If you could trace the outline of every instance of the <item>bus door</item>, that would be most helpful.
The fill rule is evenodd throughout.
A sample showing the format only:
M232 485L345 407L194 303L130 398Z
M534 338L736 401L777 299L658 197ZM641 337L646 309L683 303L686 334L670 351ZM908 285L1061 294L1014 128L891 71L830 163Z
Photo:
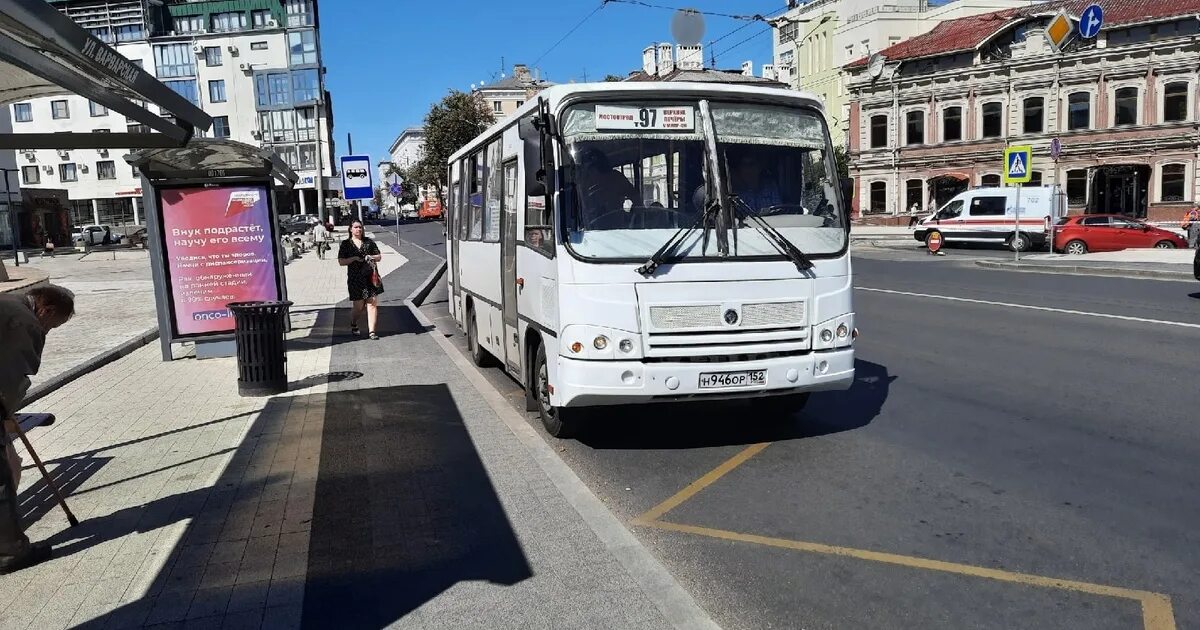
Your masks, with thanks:
M462 214L462 186L460 181L454 181L451 187L451 208L447 214L446 229L446 243L449 249L450 275L450 281L449 310L455 321L459 321L458 308L460 301L461 290L459 271L460 265L458 251L459 239L458 234L459 224L463 221Z
M503 163L501 223L501 274L503 327L504 331L502 344L505 349L505 362L510 372L517 375L521 375L520 345L518 329L517 285L516 262L517 210L516 202L518 163L515 158Z

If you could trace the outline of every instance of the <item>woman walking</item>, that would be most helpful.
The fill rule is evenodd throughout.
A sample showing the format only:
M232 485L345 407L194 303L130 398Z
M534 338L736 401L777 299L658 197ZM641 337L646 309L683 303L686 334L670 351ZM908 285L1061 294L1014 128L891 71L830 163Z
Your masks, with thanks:
M377 265L382 256L376 243L371 239L364 236L364 227L360 221L354 220L350 226L350 236L341 243L338 255L339 264L348 268L348 286L349 298L353 303L351 319L351 334L359 335L358 323L365 309L367 321L367 327L370 339L377 340L376 325L378 313L378 306L376 296L384 292Z

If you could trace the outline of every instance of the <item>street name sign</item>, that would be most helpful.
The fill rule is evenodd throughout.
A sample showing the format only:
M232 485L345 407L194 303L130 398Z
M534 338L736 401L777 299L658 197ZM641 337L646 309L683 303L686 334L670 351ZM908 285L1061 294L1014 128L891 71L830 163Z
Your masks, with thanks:
M341 168L344 196L346 200L369 200L374 198L374 190L370 157L365 155L353 155L341 157Z
M1078 30L1081 37L1085 39L1090 39L1097 36L1104 21L1104 13L1102 8L1097 4L1090 4L1082 13L1078 25Z
M1031 179L1032 174L1031 167L1032 149L1028 146L1013 146L1004 150L1004 170L1003 179L1005 184L1028 183Z

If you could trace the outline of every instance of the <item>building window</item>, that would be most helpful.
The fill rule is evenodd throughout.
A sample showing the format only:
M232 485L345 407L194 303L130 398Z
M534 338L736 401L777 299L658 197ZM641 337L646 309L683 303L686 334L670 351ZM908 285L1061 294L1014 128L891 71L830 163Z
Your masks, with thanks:
M316 43L316 33L312 30L302 30L288 33L288 38L290 53L290 66L296 66L309 65L317 63Z
M1180 202L1185 200L1185 183L1186 169L1184 164L1169 164L1162 166L1160 186L1161 190L1161 201L1166 202Z
M888 119L886 115L876 115L871 117L870 144L871 148L885 148L888 144Z
M52 119L66 119L70 117L68 100L56 100L51 102L52 114Z
M294 170L299 169L297 149L293 144L288 146L284 146L276 147L276 151L282 160L286 163Z
M1116 90L1115 96L1114 125L1119 126L1133 125L1137 124L1138 110L1138 89L1134 87L1127 87Z
M1024 112L1024 133L1031 134L1044 132L1044 99L1041 97L1031 97L1025 99L1023 104Z
M96 163L97 179L102 180L112 180L116 179L116 169L114 161L100 161Z
M225 80L210 80L208 83L209 103L221 103L227 101L226 97Z
M268 41L255 41L250 43L250 50L268 50Z
M261 74L256 76L256 95L258 108L286 105L290 104L291 92L291 84L288 72L278 73Z
M154 51L157 78L170 78L195 76L195 56L192 51L190 44L184 43L155 46Z
M962 140L962 107L955 106L943 109L943 141L958 141Z
M89 112L92 117L102 117L108 115L109 111L106 107L92 101L89 101Z
M229 116L215 116L213 119L212 133L214 138L222 139L231 137L230 136Z
M998 188L1001 184L1001 176L998 174L988 174L981 177L981 187L986 188Z
M997 138L1002 136L1003 128L1003 105L997 101L990 103L986 103L982 105L982 138Z
M127 124L127 133L151 133L151 129L147 125L138 123Z
M251 19L252 27L256 29L262 29L271 27L272 18L270 10L264 9L251 11Z
M198 15L196 16L187 16L175 17L173 20L173 29L176 34L183 34L196 33L202 31L204 27L203 17Z
M213 13L210 19L212 32L228 32L241 30L246 28L248 24L246 12L241 11Z
M289 27L308 26L314 25L313 14L313 4L312 0L287 0L286 5L287 23Z
M924 133L925 115L923 111L915 110L906 113L906 145L917 145L924 144Z
M13 105L14 117L15 122L32 122L33 118L32 113L32 107L30 103L17 103Z
M493 101L492 106L493 104L493 113L502 113L502 101Z
M186 79L182 80L168 80L163 82L166 86L194 104L199 107L200 103L198 94L197 81L194 79Z
M906 181L906 194L905 209L911 212L919 212L922 207L924 183L921 179L911 179Z
M316 114L316 108L310 107L296 109L297 129L297 137L298 141L311 141L317 139L317 130L318 122Z
M1066 187L1066 192L1069 204L1077 206L1086 204L1087 172L1085 169L1067 170L1066 178L1067 182Z
M139 41L145 39L145 31L141 25L122 25L114 27L115 37L117 42Z
M205 47L204 51L206 66L211 67L221 66L223 63L222 49L219 47Z
M1032 171L1030 174L1030 181L1025 185L1032 187L1038 187L1042 186L1043 176L1042 172L1038 171Z
M1163 122L1177 122L1187 120L1188 114L1188 100L1189 84L1185 82L1175 82L1167 84L1164 88Z
M303 144L299 146L299 168L307 170L316 168L316 147L312 144Z
M886 198L886 182L880 181L875 181L870 184L869 213L882 213L886 212L887 205Z
M292 73L292 90L293 88L292 102L298 104L313 102L317 101L319 93L318 76L318 70L314 69L296 71Z
M789 20L779 27L779 43L784 44L795 41L799 35L799 23Z
M22 166L22 181L26 184L40 184L40 171L38 165L33 165L31 166Z
M1068 119L1067 124L1068 130L1076 130L1089 129L1091 126L1090 113L1090 93L1084 92L1078 92L1068 95Z
M73 182L77 181L77 173L76 164L72 163L59 164L59 170L60 180L63 182Z
M260 122L266 142L296 142L295 127L295 116L293 110L278 110L276 111L264 112L260 113Z

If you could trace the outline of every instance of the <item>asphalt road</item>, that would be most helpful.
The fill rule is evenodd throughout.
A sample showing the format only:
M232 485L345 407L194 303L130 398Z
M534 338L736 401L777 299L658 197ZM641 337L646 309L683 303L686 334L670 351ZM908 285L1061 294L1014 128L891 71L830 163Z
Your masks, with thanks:
M1200 628L1200 396L1200 283L987 271L970 264L971 253L938 258L867 250L855 256L858 380L849 392L816 395L804 411L786 423L770 422L744 403L608 410L579 441L551 441L577 473L656 554L725 628ZM403 244L442 253L440 226L402 227ZM424 309L449 331L444 288L432 293ZM519 411L524 407L519 389L496 369L487 374ZM666 514L642 515L674 495L677 500Z

